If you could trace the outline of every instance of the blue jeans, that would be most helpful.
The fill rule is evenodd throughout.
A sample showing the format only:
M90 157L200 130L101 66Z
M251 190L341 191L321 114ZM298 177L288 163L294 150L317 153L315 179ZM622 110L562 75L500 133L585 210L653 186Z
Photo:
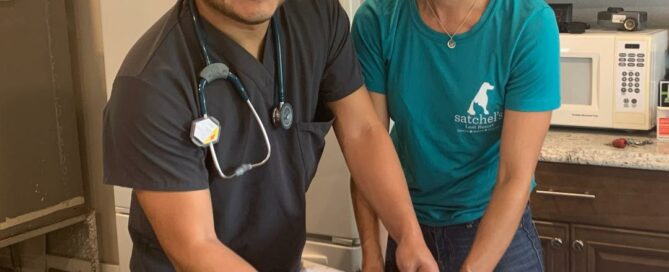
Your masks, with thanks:
M427 245L438 264L441 271L453 271L458 272L471 249L477 231L480 223L480 219L471 222L463 224L440 227L434 227L421 225L422 232ZM499 272L514 271L533 272L537 271L539 272L544 271L542 250L540 241L532 219L530 208L527 207L522 217L520 225L516 232L510 245L496 267L494 271ZM399 271L396 265L395 256L397 245L393 240L389 238L386 256L386 271L390 272Z

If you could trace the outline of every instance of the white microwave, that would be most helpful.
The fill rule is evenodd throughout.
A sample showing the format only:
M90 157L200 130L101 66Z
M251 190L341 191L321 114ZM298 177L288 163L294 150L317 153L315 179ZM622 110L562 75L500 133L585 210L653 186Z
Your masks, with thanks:
M561 96L562 106L553 113L551 125L566 126L634 130L651 130L655 125L659 81L665 77L667 44L669 39L667 30L650 30L631 32L591 30L583 34L560 34Z

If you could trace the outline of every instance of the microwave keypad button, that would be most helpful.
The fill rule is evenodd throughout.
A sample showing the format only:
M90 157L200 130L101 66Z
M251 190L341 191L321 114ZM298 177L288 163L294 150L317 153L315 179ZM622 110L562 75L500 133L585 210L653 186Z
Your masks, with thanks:
M627 83L625 82L623 82L622 85L622 87L627 87Z
M636 76L638 76L636 77L640 76L640 72L636 72L635 75Z
M635 65L635 63L628 63L629 68L630 67L634 67Z
M625 53L619 53L619 56L621 57L625 57L628 55Z
M622 78L623 81L627 81L627 78L625 77Z
M644 67L645 66L644 63L639 63L638 62L637 67Z
M627 72L623 72L622 74L623 76L627 76L628 73Z
M626 88L621 88L621 91L623 94L626 93Z
M637 60L633 58L628 58L627 61L630 62L634 62Z
M630 57L634 57L637 55L633 53L629 53L628 56Z
M633 104L636 104L637 103L637 99L633 99L631 100Z
M637 82L641 81L640 80L639 76L638 78L637 76L634 80Z
M645 54L641 53L637 54L637 58L638 57L642 58L645 57Z
M626 58L619 58L619 61L622 62L626 61Z
M639 83L635 83L635 85L634 86L638 88L639 86L640 88L640 84Z
M643 58L639 58L638 57L637 62L645 62L645 59Z
M629 99L627 98L626 98L623 100L625 104L628 104L629 103Z
M639 92L640 94L640 89L638 88L637 88L633 91L638 94Z
M625 63L621 63L623 62L619 63L619 66L624 67L626 66Z

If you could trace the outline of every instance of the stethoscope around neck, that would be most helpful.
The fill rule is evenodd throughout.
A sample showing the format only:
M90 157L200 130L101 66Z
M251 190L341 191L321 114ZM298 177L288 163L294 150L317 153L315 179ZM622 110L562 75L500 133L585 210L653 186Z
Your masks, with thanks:
M199 118L193 121L191 129L191 140L198 146L209 149L213 163L219 175L225 179L229 179L240 176L253 169L266 164L271 155L271 146L266 129L250 99L244 86L238 76L233 73L226 64L219 62L212 63L205 36L196 7L193 0L189 0L195 32L206 66L200 71L196 97L199 108ZM206 99L206 86L219 79L228 80L235 88L252 113L262 133L266 146L267 152L265 158L255 163L244 163L238 166L232 174L227 174L221 169L214 146L219 141L221 125L214 117L208 115ZM272 36L274 37L275 57L278 72L276 76L278 97L278 102L272 113L272 121L275 127L280 127L287 130L292 126L293 118L293 110L291 105L285 101L286 97L284 87L283 63L281 41L281 30L278 21L272 17L271 22Z

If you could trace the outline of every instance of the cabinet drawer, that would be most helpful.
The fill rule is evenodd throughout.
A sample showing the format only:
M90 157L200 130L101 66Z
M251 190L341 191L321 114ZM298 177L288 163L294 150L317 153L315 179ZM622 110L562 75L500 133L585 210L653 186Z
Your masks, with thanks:
M537 187L531 198L534 218L541 220L570 222L586 224L663 232L669 233L669 177L669 173L665 172L592 166L551 163L539 163L536 173Z

